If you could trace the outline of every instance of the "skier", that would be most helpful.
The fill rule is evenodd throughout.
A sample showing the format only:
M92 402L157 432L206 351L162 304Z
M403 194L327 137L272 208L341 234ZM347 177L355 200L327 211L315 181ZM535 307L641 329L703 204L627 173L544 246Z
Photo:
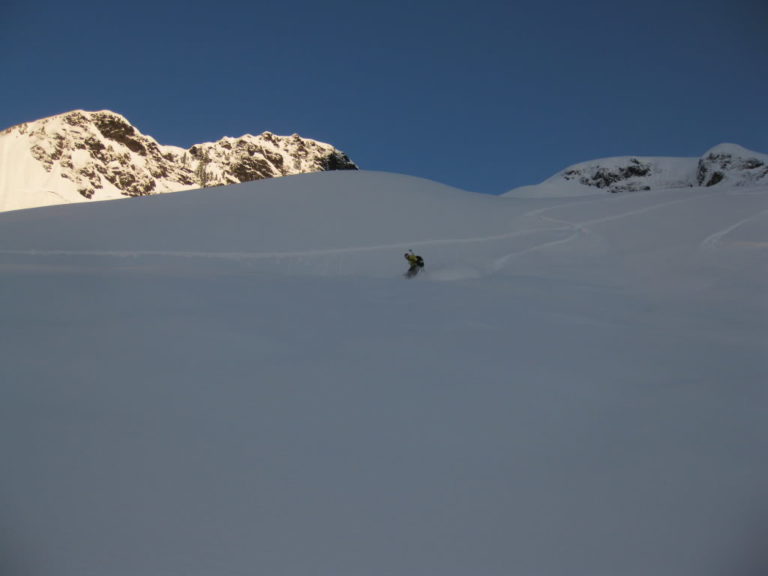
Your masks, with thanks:
M405 259L409 262L409 268L405 275L407 278L411 278L417 275L420 270L424 268L424 261L422 257L418 255L414 254L412 250L410 250L404 254Z

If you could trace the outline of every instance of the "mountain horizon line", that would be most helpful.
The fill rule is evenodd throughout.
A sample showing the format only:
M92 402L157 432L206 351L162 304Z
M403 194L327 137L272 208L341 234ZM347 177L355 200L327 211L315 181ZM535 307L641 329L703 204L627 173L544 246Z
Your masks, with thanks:
M346 154L331 144L293 134L285 137L268 131L198 143L187 148L161 144L153 137L143 133L122 114L107 109L96 111L78 109L35 120L20 123L0 131L0 211L93 200L106 200L236 184L267 178L331 170L358 170L359 166ZM516 188L500 195L507 196L575 196L600 192L620 193L686 187L711 187L725 182L737 186L757 185L768 181L768 155L752 151L733 143L720 143L699 157L627 156L608 157L572 164L540 183Z

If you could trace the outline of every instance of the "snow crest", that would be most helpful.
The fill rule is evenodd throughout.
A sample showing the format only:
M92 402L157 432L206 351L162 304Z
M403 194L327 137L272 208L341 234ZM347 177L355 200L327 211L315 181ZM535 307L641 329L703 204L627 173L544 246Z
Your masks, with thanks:
M508 192L507 196L520 197L535 197L582 196L606 192L615 193L673 189L692 187L709 187L725 184L738 187L758 185L768 183L768 155L753 152L735 144L720 144L707 152L700 158L649 157L633 156L605 158L572 165L538 185L518 188Z

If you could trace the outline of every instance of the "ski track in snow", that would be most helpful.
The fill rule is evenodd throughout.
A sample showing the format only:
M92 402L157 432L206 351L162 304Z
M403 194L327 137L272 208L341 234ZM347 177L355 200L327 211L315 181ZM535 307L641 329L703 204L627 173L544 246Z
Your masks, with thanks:
M353 247L320 249L300 251L268 252L223 252L189 251L111 250L38 250L34 249L20 250L0 250L0 254L9 255L38 256L84 256L128 258L153 257L203 258L233 260L258 260L307 258L343 254L373 252L405 249L412 247L455 245L490 242L546 232L554 232L569 229L566 227L556 227L519 231L483 237L437 239ZM551 242L546 242L528 250L551 244ZM558 240L554 243L563 242Z
M610 198L602 197L586 201L572 201L530 211L522 214L522 218L536 217L542 221L552 223L557 226L513 231L493 235L464 238L445 238L362 246L291 251L244 252L220 252L186 250L67 250L1 249L0 254L15 256L40 256L105 257L135 259L144 257L202 259L214 259L236 261L248 261L315 258L327 256L396 250L418 247L464 245L509 240L515 238L551 233L558 237L517 250L512 251L494 260L488 270L496 272L502 270L511 259L535 251L570 242L581 235L590 235L602 239L601 235L591 230L590 226L646 213L673 205L714 197L720 193L711 193L657 203L632 210L580 222L575 222L543 215L549 212L594 203L604 203ZM702 248L711 249L719 244L724 236L768 211L768 209L739 221L705 238L701 243ZM765 246L765 242L746 242L746 244ZM564 237L559 237L564 232L570 232Z
M534 211L526 215L534 215L551 222L572 226L575 231L573 236L567 239L544 244L540 247L565 242L575 237L580 233L600 236L588 227L590 226L645 213L668 206L695 200L712 198L719 196L719 192L706 194L664 202L613 215L580 222L574 222L540 215L546 212L570 206L579 205L577 202L555 206ZM701 249L712 250L723 242L723 238L735 230L755 220L768 213L768 208L738 221L706 237L700 244ZM760 196L766 194L761 190L755 191L748 190L744 191L729 191L726 195L737 196ZM758 247L768 247L768 242L754 241L734 241L729 243L743 246ZM505 261L514 256L514 253L504 257Z
M493 270L500 270L513 258L540 249L569 242L581 235L590 235L596 238L603 238L599 234L590 229L589 226L612 221L649 212L668 206L716 196L716 192L709 194L667 201L612 215L580 222L574 222L542 215L547 212L565 208L598 202L604 202L608 199L603 197L585 202L571 202L535 210L525 214L524 216L535 216L543 220L557 224L562 224L562 227L548 230L564 230L569 229L574 232L565 238L543 243L520 251L512 252L494 261Z
M716 248L723 243L723 239L729 234L748 223L757 219L763 215L768 214L768 208L739 221L705 238L701 243L701 248L707 250L711 250ZM728 244L743 245L757 247L768 247L768 242L750 241L733 241Z
M568 222L566 226L560 226L552 228L538 228L530 230L519 230L486 236L463 238L452 238L434 239L363 246L292 251L246 252L215 252L182 250L178 251L148 250L66 250L6 249L0 250L0 254L22 256L85 256L126 258L157 257L200 258L235 260L256 260L315 257L342 254L398 250L414 247L457 245L491 242L545 232L555 232L572 229L572 225ZM569 206L577 203L566 203L522 214L523 218L546 211ZM523 250L528 251L565 240L559 239L552 242L546 242Z

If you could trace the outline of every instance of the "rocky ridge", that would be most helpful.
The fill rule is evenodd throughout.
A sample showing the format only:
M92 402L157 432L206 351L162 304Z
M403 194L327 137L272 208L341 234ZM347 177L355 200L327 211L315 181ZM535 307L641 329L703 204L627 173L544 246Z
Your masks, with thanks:
M317 171L358 169L356 165L342 152L328 144L294 135L280 136L267 132L255 136L248 134L237 138L225 137L216 142L197 144L188 149L160 144L153 138L143 134L121 115L110 111L91 112L79 110L8 128L0 134L0 210L82 201L146 195L205 187L233 184L255 180Z
M751 151L735 144L726 143L714 147L698 158L650 157L633 156L606 158L575 164L556 174L538 185L521 187L511 191L507 195L520 197L549 195L557 196L587 195L602 192L619 193L697 187L709 187L723 185L742 187L768 184L768 155Z
M570 167L555 177L615 193L667 188L693 187L691 186L710 187L726 182L734 186L745 186L768 182L768 155L756 153L734 144L722 144L713 148L697 159L689 159L630 157L606 159L581 164Z

